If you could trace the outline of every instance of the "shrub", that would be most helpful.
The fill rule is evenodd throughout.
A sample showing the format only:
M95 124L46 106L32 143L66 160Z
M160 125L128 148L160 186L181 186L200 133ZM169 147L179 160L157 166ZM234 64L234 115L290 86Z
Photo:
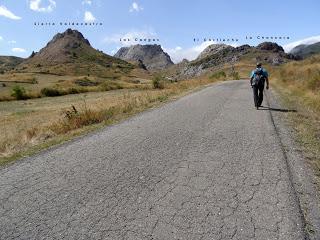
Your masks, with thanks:
M153 88L156 89L164 89L164 81L162 77L160 76L155 76L152 81Z
M45 88L41 89L41 94L48 97L60 96L65 95L65 91L64 93L62 90L51 88Z
M86 77L83 78L75 80L75 84L82 86L96 86L99 84L96 82L94 82L89 79Z
M79 111L72 104L71 108L63 111L62 112L64 119L58 122L51 125L50 128L52 131L58 134L65 133L71 130L81 128L81 127L93 124L99 123L113 116L113 112L95 111L93 111L89 109L84 109L83 111Z
M44 88L41 90L41 94L44 96L50 97L61 96L71 94L75 94L87 92L89 91L85 88L70 88L63 90L65 89L49 88Z
M69 88L66 92L66 94L76 94L86 92L88 91L84 88Z
M110 81L106 81L104 82L100 85L100 89L103 91L107 91L119 89L123 89L123 86L119 83Z
M35 77L33 77L30 82L32 83L30 84L38 84L38 82Z
M26 90L22 87L18 85L16 87L15 85L12 89L12 91L11 96L18 100L23 100L28 98L28 96L26 94Z
M210 79L217 79L226 78L226 73L223 71L218 71L220 72L216 72L209 76Z

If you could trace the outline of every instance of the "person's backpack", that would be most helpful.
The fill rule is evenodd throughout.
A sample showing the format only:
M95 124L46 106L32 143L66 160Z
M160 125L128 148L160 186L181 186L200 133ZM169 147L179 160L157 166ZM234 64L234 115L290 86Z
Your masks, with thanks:
M252 80L252 86L262 86L264 84L265 80L265 78L262 68L258 68L254 70L254 78Z

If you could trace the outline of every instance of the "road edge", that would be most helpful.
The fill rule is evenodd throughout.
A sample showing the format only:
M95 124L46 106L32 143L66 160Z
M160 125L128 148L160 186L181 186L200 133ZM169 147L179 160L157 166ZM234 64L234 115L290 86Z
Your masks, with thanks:
M295 141L295 133L291 126L280 116L279 112L269 110L270 116L282 148L288 169L290 178L297 202L299 206L302 219L304 226L303 225L306 235L306 239L315 240L320 239L320 196L317 187L317 181L311 166L308 165L303 153L302 147ZM281 108L279 97L274 91L267 91L266 96L267 104L273 108ZM285 112L281 112L282 116Z

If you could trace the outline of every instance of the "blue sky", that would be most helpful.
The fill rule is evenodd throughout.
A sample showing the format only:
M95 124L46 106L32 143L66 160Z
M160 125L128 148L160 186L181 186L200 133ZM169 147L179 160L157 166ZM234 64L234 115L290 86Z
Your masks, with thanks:
M320 21L319 15L320 1L316 0L268 1L236 0L103 0L0 0L0 55L12 55L26 57L30 55L33 50L38 52L56 33L65 31L69 26L60 26L59 22L92 23L102 23L102 26L70 26L71 28L80 30L90 42L92 46L109 54L114 54L117 49L128 44L119 41L120 38L130 38L133 45L135 37L142 38L159 39L159 43L172 57L176 63L183 58L192 59L207 46L215 42L204 42L202 38L234 38L239 40L228 44L235 45L246 44L255 45L266 40L257 39L258 36L273 37L289 37L290 39L273 40L289 49L299 43L320 41L319 25ZM57 24L54 26L34 26L34 22L44 23L48 22ZM199 39L198 43L193 41L194 37ZM246 36L252 36L253 39L246 39Z

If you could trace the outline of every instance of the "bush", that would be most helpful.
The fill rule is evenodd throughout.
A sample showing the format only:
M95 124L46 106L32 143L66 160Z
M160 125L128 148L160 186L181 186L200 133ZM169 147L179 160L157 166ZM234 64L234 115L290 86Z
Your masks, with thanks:
M226 78L226 73L223 71L218 71L220 72L216 72L209 76L210 79L217 79Z
M35 77L33 77L30 82L33 84L38 84L38 82Z
M74 88L70 88L63 92L65 92L65 95L70 94L76 94L88 92L88 89L86 88L72 87Z
M75 80L75 84L82 86L97 86L98 84L98 82L94 82L89 79L86 77L83 78Z
M93 111L89 109L84 109L82 112L77 109L72 104L71 108L63 111L62 112L64 119L58 122L51 125L50 128L53 132L58 133L56 134L66 133L71 130L81 128L81 127L93 124L99 123L112 117L113 116L113 112L103 111Z
M71 94L76 94L81 93L88 92L88 90L84 88L70 88L63 90L64 89L48 88L43 88L41 91L41 95L49 97L61 96Z
M106 81L104 82L100 85L100 89L103 91L107 91L119 89L123 89L123 86L119 83L110 81Z
M164 81L162 77L161 76L157 76L153 78L152 83L154 89L164 89Z
M61 96L67 94L63 91L58 89L50 88L44 88L41 90L41 94L48 97Z
M12 91L11 96L18 100L23 100L28 98L27 94L26 96L26 91L23 87L16 85L18 86L14 86L12 89Z

